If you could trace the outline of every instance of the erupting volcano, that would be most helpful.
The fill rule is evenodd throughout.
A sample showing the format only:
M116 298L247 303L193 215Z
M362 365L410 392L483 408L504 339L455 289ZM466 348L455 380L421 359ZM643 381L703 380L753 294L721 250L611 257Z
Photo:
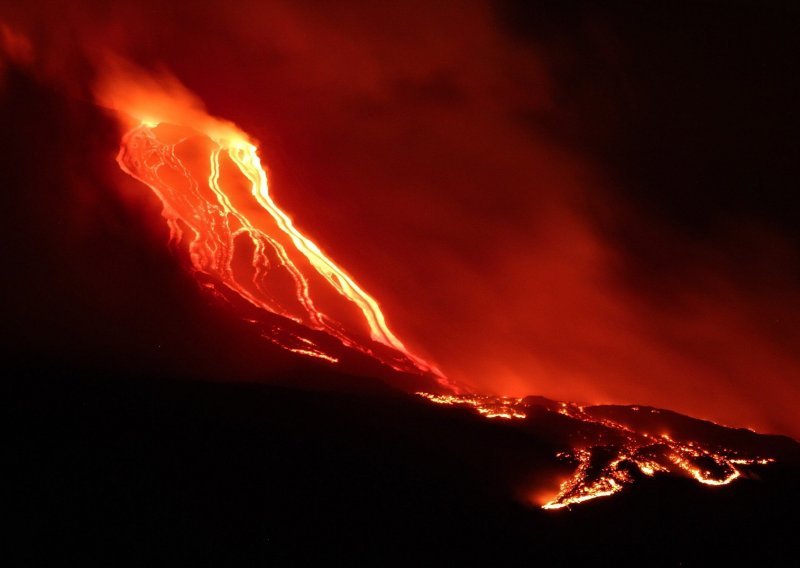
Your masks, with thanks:
M793 557L800 468L800 205L795 187L795 94L785 88L786 64L799 49L790 10L732 4L654 7L480 0L453 3L265 2L103 2L45 0L0 5L0 148L4 203L0 211L1 264L8 272L0 295L9 404L10 524L21 529L21 559L82 565L85 557L111 565L278 564L541 564L546 565L782 563Z
M378 302L294 226L291 217L279 207L271 195L267 175L255 147L246 135L228 123L207 116L199 125L226 125L203 134L193 126L157 123L144 117L159 114L150 111L137 118L140 124L124 134L117 160L124 172L147 185L162 202L162 214L169 227L171 244L185 247L192 271L203 285L225 299L233 293L269 318L248 318L263 338L295 354L338 364L337 351L320 346L306 330L321 332L395 370L432 376L449 394L416 393L434 403L473 408L485 418L541 421L541 417L528 419L531 409L562 414L588 432L565 441L569 448L556 456L575 462L575 472L542 507L556 510L599 497L611 496L641 478L661 474L681 474L707 485L727 485L755 466L769 464L776 459L752 448L727 447L701 439L674 440L668 433L649 432L613 419L602 412L602 407L585 407L570 403L540 402L537 397L513 398L463 394L435 366L410 352L389 328ZM151 100L164 100L161 93Z

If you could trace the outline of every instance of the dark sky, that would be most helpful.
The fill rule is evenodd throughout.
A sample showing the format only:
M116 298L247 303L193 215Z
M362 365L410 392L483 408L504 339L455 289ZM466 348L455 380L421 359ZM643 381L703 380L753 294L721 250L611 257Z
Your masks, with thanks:
M146 2L43 2L2 8L0 18L30 39L30 53L19 57L44 83L69 96L92 100L92 87L112 52L155 74L171 74L204 101L210 113L232 120L260 141L262 157L270 169L275 198L315 240L382 302L391 324L401 337L455 378L479 390L597 402L632 402L661 406L731 424L800 435L795 408L800 404L798 218L794 65L799 10L790 3L726 2L642 3L534 2L372 3L258 2L181 4Z

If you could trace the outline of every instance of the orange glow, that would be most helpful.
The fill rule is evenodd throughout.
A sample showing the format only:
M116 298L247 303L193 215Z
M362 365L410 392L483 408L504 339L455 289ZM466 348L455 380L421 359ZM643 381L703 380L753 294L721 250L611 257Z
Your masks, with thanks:
M705 194L687 200L685 213L641 206L659 191L639 191L614 173L615 164L563 139L561 127L591 127L593 117L611 130L632 126L618 116L587 107L587 123L572 124L558 75L552 73L550 54L509 37L490 6L416 3L371 11L322 9L316 3L294 2L202 5L202 14L187 27L183 10L150 12L135 2L115 10L60 10L57 19L46 3L5 2L2 58L29 59L37 75L50 86L89 99L86 81L99 79L96 101L131 117L125 128L170 123L189 126L224 146L247 132L259 135L259 156L269 175L271 196L298 226L377 300L392 332L411 350L432 361L451 378L478 391L515 397L534 392L557 399L654 405L721 422L800 438L800 357L800 321L794 240L743 211L741 220L727 207L708 209L703 238L675 221L692 210ZM660 154L651 152L637 167L643 176ZM553 128L531 128L530 116L552 121ZM576 100L598 102L578 88ZM663 187L663 199L685 192ZM148 70L132 69L125 59L136 60ZM234 118L244 129L217 117ZM754 203L770 204L754 192ZM194 90L183 88L172 72Z
M454 394L416 393L434 404L468 407L485 418L511 422L529 420L532 404L523 398L461 394L435 366L411 352L390 329L379 303L312 241L274 201L256 144L232 123L210 117L195 98L175 83L147 78L137 82L124 74L102 84L100 99L134 121L124 135L117 161L123 171L148 186L160 200L172 243L187 250L192 270L208 288L229 290L262 312L276 315L326 335L397 370L430 375ZM560 403L546 409L577 421L606 429L615 439L613 455L608 456L608 444L576 442L561 457L576 463L572 476L560 483L559 490L542 504L543 509L559 509L620 492L640 475L650 477L660 473L682 474L706 485L727 485L743 475L739 467L768 463L768 457L738 455L732 451L673 440L666 431L655 435L636 431L612 420L592 416L583 405ZM310 337L290 334L262 333L263 337L294 353L337 365L339 358Z
M275 203L255 143L232 123L209 116L197 99L173 80L134 75L131 69L115 61L110 74L98 87L98 100L120 112L121 120L137 123L124 134L117 161L123 171L148 186L162 202L162 214L170 230L170 242L186 246L193 271L232 291L260 310L278 315L335 338L343 345L368 355L399 371L429 374L448 387L445 377L434 365L412 353L390 329L380 305L357 281L323 252L320 247L298 229L289 215ZM263 336L293 352L336 364L339 359L306 337L277 338L273 333Z
M416 394L438 404L462 406L468 406L473 408L481 415L487 418L518 419L522 419L526 418L526 414L518 409L523 399L519 398L503 397L496 397L470 394L458 395L437 395L421 392Z
M598 498L611 496L636 481L631 469L635 468L647 478L660 473L671 473L690 477L705 485L718 486L727 485L743 475L739 466L767 465L775 460L758 456L742 457L732 450L706 447L697 442L677 442L665 433L656 438L609 419L592 416L581 406L561 402L546 411L558 413L578 421L603 427L622 440L614 444L598 444L591 441L575 442L569 451L560 453L557 457L576 462L576 467L571 477L561 482L556 494L544 499L537 493L536 499L543 509L552 510L565 508ZM434 403L471 408L486 418L498 417L522 420L528 418L528 409L535 404L518 398L471 395L433 395L426 393L416 393Z

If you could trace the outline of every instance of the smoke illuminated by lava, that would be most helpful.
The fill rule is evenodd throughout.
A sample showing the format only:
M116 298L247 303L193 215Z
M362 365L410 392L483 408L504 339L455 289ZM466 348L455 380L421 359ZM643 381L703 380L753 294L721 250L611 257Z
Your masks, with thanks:
M389 329L378 303L294 226L290 217L278 207L271 195L266 174L254 144L233 125L204 115L196 106L176 107L182 97L172 98L155 86L131 99L130 92L137 92L135 79L116 77L99 96L124 115L140 122L124 135L117 161L124 171L148 186L161 201L172 243L186 245L193 272L212 278L209 287L224 286L259 309L333 336L346 346L363 352L398 370L433 374L444 386L449 383L437 368L411 353ZM593 416L577 405L560 403L557 412L574 420L603 427L622 440L611 446L587 442L576 444L563 456L577 461L574 475L560 485L559 493L542 504L543 509L558 509L616 493L635 481L630 466L648 477L660 472L679 472L707 485L726 485L742 475L737 467L768 463L770 458L742 456L731 450L706 448L694 442L680 443L663 434L658 436L637 432L613 420ZM433 403L471 407L486 418L526 420L530 404L523 399L469 395L440 395L418 393ZM275 330L263 337L297 354L336 363L339 359L302 335L278 334ZM346 307L355 307L361 317L346 325L328 315L332 309L347 315ZM165 108L175 108L178 115L195 119L191 125L176 126L168 115L161 119ZM379 352L366 339L390 349ZM207 128L205 133L198 132L194 127ZM360 322L365 329L354 332Z
M97 85L98 102L135 118L124 126L129 141L157 162L145 162L126 142L119 157L125 169L158 193L173 234L194 270L261 309L325 333L396 368L421 371L435 367L470 390L518 397L534 392L562 400L639 403L672 408L725 423L797 435L800 372L795 252L778 235L746 219L706 214L710 229L697 235L659 219L616 191L628 180L604 169L603 160L570 139L596 136L597 122L637 122L637 104L637 75L623 65L626 47L598 22L526 44L505 28L491 3L419 4L323 7L287 2L224 4L209 1L193 10L146 1L117 3L113 10L82 2L67 10L56 1L3 7L10 15L2 34L9 60L31 67L50 84L88 98L86 85ZM681 173L667 195L693 192L722 209L735 190L697 176L666 154L669 170ZM326 360L340 358L310 336L286 333L278 341L289 349ZM146 69L131 80L119 80L119 61L107 54L116 53ZM596 58L576 69L571 37L580 48L584 40ZM182 202L165 186L198 186L192 202ZM273 191L262 195L260 158L267 162ZM210 115L229 117L254 135L251 139L235 126ZM622 86L608 93L603 86L618 79ZM626 154L627 148L611 145L610 153ZM735 160L746 164L750 155L741 151Z
M225 286L259 309L324 333L396 370L432 374L444 386L453 388L437 368L411 353L389 329L379 304L311 241L296 229L291 219L274 201L255 145L233 125L206 115L179 86L171 85L176 97L152 82L144 92L137 87L147 80L118 74L99 90L100 99L139 124L124 134L117 162L124 171L148 186L163 203L162 215L170 228L170 241L186 245L193 272L212 278L207 287ZM706 485L727 485L742 475L741 467L769 463L773 459L739 453L732 449L704 447L700 442L677 442L667 434L656 435L636 431L611 419L599 417L574 404L558 403L553 410L571 419L611 432L596 440L575 441L562 457L576 461L574 475L562 483L557 494L542 504L543 509L558 509L617 493L635 481L631 468L648 477L664 471L686 475ZM417 393L434 403L474 408L481 416L491 419L526 420L531 403L521 398ZM294 353L337 363L337 357L301 334L279 334L276 329L262 336ZM178 126L175 119L163 113L172 107L176 118L189 117L191 124ZM374 344L381 344L389 350L377 350Z

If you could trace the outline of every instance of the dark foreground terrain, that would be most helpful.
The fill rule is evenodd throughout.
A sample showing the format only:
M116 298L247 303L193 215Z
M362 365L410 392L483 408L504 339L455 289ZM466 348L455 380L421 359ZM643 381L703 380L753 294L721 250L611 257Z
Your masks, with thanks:
M524 489L544 472L553 472L555 446L534 431L524 432L507 422L487 421L465 410L439 407L402 394L341 394L244 384L221 384L112 377L18 376L10 382L10 439L6 445L6 489L13 505L5 512L19 538L15 539L27 561L50 559L66 565L79 560L146 565L172 560L179 564L296 564L306 560L343 557L376 563L449 558L473 564L515 559L547 565L599 560L602 564L715 565L725 559L765 562L791 558L796 550L796 512L800 504L797 460L764 466L758 479L741 479L726 487L704 487L688 479L665 476L647 479L619 494L557 511L544 511L524 499Z

